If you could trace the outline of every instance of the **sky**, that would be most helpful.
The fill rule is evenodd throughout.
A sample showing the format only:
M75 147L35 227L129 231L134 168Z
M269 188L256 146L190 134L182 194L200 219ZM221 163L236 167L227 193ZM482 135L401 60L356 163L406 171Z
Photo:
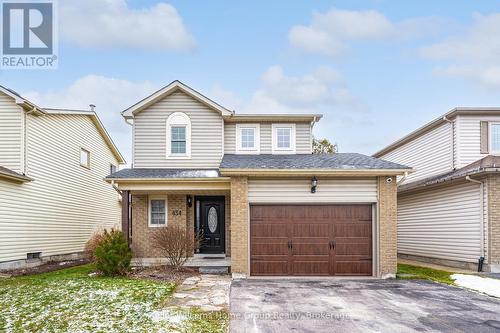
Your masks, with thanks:
M237 113L322 113L325 117L315 126L314 135L337 143L340 152L355 152L370 154L457 106L500 106L500 1L388 1L384 0L348 1L193 1L58 0L59 66L54 70L0 70L0 84L15 90L26 98L44 107L89 109L88 104L95 104L97 112L128 162L131 155L131 127L125 124L120 112L160 88L177 79Z

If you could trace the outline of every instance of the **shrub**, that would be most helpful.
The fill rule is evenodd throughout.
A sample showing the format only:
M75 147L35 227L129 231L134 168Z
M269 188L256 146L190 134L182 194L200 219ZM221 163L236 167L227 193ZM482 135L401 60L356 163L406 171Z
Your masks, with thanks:
M89 239L86 243L85 245L84 252L87 258L93 263L95 263L96 259L95 255L95 251L98 245L103 241L104 237L104 233L105 229L99 228L94 231Z
M171 265L178 270L181 268L188 258L200 244L201 239L201 235L189 233L186 229L178 226L171 226L155 230L152 236L152 245L160 252L162 256L166 257Z
M110 232L105 230L103 234L103 238L97 247L96 247L94 255L96 268L106 276L124 275L129 270L132 257L132 254L124 237L122 232L113 228Z

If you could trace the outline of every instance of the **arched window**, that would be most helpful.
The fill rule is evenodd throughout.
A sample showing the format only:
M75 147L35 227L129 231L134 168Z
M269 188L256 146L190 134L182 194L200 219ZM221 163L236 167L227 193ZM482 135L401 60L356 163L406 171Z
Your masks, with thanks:
M189 117L185 113L179 112L175 112L168 117L166 126L167 126L166 130L167 136L166 140L167 154L167 158L191 158L191 122Z

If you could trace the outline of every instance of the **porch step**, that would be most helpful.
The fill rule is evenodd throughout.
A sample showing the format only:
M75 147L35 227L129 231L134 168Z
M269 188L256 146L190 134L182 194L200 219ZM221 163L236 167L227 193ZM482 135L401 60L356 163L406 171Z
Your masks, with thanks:
M223 274L228 274L229 272L229 270L227 266L212 266L210 267L199 267L199 272L203 274L218 274L216 275Z

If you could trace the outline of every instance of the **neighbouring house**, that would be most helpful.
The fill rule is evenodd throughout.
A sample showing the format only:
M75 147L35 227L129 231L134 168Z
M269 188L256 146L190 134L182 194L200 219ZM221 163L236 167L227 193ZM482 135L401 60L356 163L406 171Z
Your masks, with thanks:
M136 258L144 263L159 260L160 256L151 241L151 235L159 228L176 225L193 232L203 231L204 240L192 259L218 265L226 262L234 276L357 276L393 277L396 271L396 176L412 170L405 166L358 154L312 155L312 127L322 116L314 114L235 114L177 80L122 112L123 117L133 127L133 167L107 176L108 181L124 192L122 226Z
M500 272L500 108L478 107L459 107L434 120L376 153L372 156L397 163L409 164L417 171L401 180L398 189L398 253L402 257L454 266L474 269L481 268L486 271Z
M97 227L120 226L120 218L121 206L118 192L103 179L125 162L94 111L52 109L40 108L13 91L0 86L0 268L12 268L38 264L47 260L65 259L70 255L81 254L85 243Z

